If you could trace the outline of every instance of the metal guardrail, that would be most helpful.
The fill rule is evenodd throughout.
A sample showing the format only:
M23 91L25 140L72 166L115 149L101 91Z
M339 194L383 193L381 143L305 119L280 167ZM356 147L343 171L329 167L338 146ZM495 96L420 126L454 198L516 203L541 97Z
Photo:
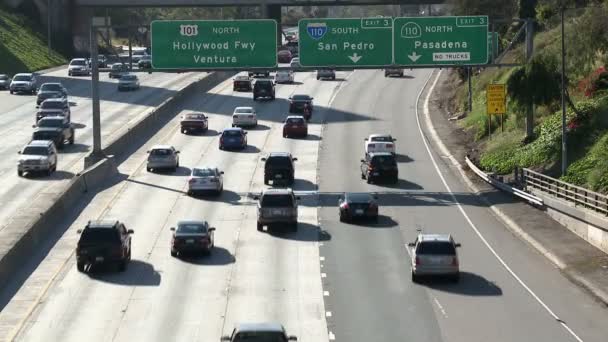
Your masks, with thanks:
M581 206L608 216L608 196L556 179L526 168L523 168L520 176L525 188L531 187L550 194L555 197L560 198L573 203L577 206Z
M466 163L470 169L486 182L503 191L508 192L527 201L529 203L539 207L544 207L544 203L542 199L538 197L528 193L522 190L515 188L497 180L485 173L474 164L467 155L465 158Z

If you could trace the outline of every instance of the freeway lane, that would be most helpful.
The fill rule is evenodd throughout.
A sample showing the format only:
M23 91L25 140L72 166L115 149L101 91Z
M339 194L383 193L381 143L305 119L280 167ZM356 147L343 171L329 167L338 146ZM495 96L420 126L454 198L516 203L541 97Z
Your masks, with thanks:
M7 91L0 92L0 133L3 143L0 147L0 175L3 179L3 185L0 191L0 230L11 222L11 217L23 210L42 192L51 193L65 183L76 173L82 170L84 157L92 147L91 107L90 92L90 77L68 77L66 69L61 69L40 76L38 80L40 84L44 82L61 82L68 89L72 110L71 118L75 128L76 143L71 146L67 145L59 154L58 172L49 177L31 177L23 178L17 176L16 165L18 157L17 152L31 139L32 127L36 110L35 105L35 96L25 95L10 95ZM161 73L138 73L142 85L140 90L132 92L118 92L116 86L117 81L108 79L108 72L100 74L101 121L102 125L102 145L106 143L112 134L160 103L181 88L203 75L198 73L173 74Z
M286 98L295 91L312 94L317 105L327 106L340 82L317 81L312 73L297 73L298 85L277 85L277 101L254 104L259 116L259 127L248 132L249 147L243 152L218 151L216 132L229 125L234 106L253 104L250 93L233 93L230 81L217 87L207 96L190 96L183 105L184 110L204 110L210 117L210 133L200 136L188 136L180 134L174 121L119 167L122 174L131 177L100 194L70 226L56 246L0 315L0 327L24 306L23 298L33 298L29 303L36 303L36 293L45 293L21 330L18 340L91 341L217 341L222 333L228 333L235 322L247 320L276 320L284 323L290 333L298 335L301 341L328 341L323 305L318 249L317 205L314 196L302 198L298 233L274 234L256 232L256 207L248 194L264 189L261 156L269 151L290 151L297 157L295 190L316 190L318 149L320 141L322 109L314 112L309 139L283 139L280 129L288 107ZM94 217L119 218L134 230L133 262L124 274L105 272L88 275L77 272L72 256L64 268L52 260L68 258L76 242L75 230ZM170 228L179 218L205 218L216 228L216 249L210 258L177 260L169 255ZM224 193L218 198L193 199L184 194L189 168L198 165L216 165L225 171ZM146 172L143 164L146 148L155 143L170 143L181 151L180 170L175 174L155 174ZM40 282L50 278L49 274L58 274L46 292Z
M336 341L575 341L606 341L604 322L608 317L608 312L565 278L541 256L511 234L460 182L446 165L441 155L432 154L458 202L455 202L441 180L421 138L416 118L416 98L430 75L429 70L416 70L406 79L387 79L378 71L358 71L352 75L336 97L328 117L335 117L338 122L326 125L320 159L320 171L321 226L333 237L319 248L323 266L326 310L331 313L327 323ZM411 282L406 243L414 240L418 230L430 233L450 233L464 246L460 249L461 283L429 282L415 284ZM363 153L363 140L369 133L393 133L397 140L400 180L398 185L369 185L360 179L359 166ZM345 189L352 191L371 191L379 193L381 218L379 224L344 224L339 222L335 193ZM481 235L523 283L514 278L480 238L459 210L459 203ZM343 113L353 113L367 116L369 120L339 120ZM568 330L548 312L545 305L567 325ZM537 301L524 285L528 287L542 302Z

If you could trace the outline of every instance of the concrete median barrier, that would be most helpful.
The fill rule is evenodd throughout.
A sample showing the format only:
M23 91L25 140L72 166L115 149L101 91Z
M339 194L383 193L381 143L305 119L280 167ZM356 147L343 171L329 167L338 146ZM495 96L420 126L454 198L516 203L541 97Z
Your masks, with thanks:
M74 176L65 186L57 187L51 187L41 196L37 196L28 209L16 215L9 224L0 231L0 289L5 287L32 253L57 230L62 221L77 209L82 210L80 205L84 198L86 192L93 193L99 190L107 180L118 173L117 164L126 158L175 116L180 102L184 97L199 92L204 93L233 75L233 73L222 73L210 73L205 77L186 86L157 107L152 109L135 122L123 128L111 136L103 151L108 156L92 165L85 165L84 171Z

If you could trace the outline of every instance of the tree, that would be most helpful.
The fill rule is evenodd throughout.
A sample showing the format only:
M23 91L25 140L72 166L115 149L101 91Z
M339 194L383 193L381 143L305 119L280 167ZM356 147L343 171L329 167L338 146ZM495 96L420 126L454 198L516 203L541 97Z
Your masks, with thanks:
M448 0L448 3L452 5L454 9L455 15L488 15L492 18L513 18L517 12L517 2L521 0L502 0L498 1L494 0Z
M507 82L507 90L509 95L519 109L526 113L526 134L528 139L533 138L533 110L535 105L550 105L559 99L561 95L561 76L558 70L560 70L557 60L554 55L536 55L531 62L517 69L512 73Z
M518 17L523 19L526 18L535 18L536 16L536 12L537 0L518 0Z

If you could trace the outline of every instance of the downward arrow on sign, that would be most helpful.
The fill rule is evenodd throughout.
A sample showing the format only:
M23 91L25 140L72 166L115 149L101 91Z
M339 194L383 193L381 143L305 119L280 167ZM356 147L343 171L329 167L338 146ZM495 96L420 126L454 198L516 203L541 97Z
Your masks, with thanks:
M414 62L416 62L421 56L422 55L418 55L416 54L418 53L414 52L410 55L407 56Z
M359 56L357 55L359 54L355 53L351 56L349 56L347 57L353 61L353 63L357 63L362 57L363 56Z

